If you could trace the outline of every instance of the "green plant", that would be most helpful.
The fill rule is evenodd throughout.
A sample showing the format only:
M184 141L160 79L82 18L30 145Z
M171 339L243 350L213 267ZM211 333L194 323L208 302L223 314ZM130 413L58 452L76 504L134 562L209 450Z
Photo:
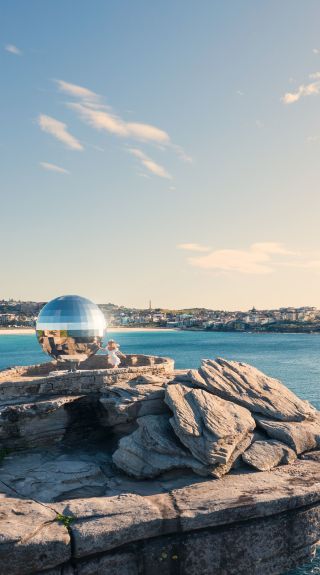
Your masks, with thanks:
M71 516L69 516L58 513L55 520L60 523L62 524L68 529L73 521L75 521L75 517Z

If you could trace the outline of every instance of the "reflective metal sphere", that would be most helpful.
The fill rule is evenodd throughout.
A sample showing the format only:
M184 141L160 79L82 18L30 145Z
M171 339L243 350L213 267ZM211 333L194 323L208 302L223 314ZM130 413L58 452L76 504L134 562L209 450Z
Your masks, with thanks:
M36 332L38 340L44 351L56 359L63 361L68 361L78 363L85 360L89 357L97 352L101 344L106 328L106 321L104 316L98 306L89 300L83 297L75 295L65 295L52 300L43 307L38 317L36 325Z

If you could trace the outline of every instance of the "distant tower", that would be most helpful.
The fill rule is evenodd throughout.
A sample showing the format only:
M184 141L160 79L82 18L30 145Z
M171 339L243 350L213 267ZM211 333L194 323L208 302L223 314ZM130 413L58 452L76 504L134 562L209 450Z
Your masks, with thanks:
M149 310L151 313L152 309L152 303L150 298L149 303Z

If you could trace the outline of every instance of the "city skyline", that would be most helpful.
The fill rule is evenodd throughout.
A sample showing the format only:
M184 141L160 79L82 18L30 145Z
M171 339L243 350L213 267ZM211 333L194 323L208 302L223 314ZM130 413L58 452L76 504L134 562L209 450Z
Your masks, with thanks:
M0 233L2 245L0 298L44 301L70 292L98 301L116 301L128 307L148 307L149 298L160 308L206 308L237 310L311 306L320 307L320 240L318 235L320 123L320 37L317 25L320 7L315 0L303 5L296 0L258 4L252 0L223 4L206 0L196 7L191 0L156 3L122 0L116 4L95 0L89 5L83 0L76 3L5 0L0 7L1 33L0 59L3 79L1 95L2 218Z

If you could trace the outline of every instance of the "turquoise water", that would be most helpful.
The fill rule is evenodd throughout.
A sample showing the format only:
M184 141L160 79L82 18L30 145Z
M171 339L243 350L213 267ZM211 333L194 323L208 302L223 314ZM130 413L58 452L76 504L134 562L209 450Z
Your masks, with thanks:
M154 332L136 332L114 333L112 335L120 345L123 353L137 353L152 354L173 357L177 368L198 367L202 358L213 358L220 356L250 363L269 374L280 379L299 396L312 402L320 410L320 334L266 334L169 331L156 331ZM42 352L34 335L0 335L0 369L15 365L23 365L39 363L47 360L47 356ZM320 575L320 555L310 564L286 575Z

